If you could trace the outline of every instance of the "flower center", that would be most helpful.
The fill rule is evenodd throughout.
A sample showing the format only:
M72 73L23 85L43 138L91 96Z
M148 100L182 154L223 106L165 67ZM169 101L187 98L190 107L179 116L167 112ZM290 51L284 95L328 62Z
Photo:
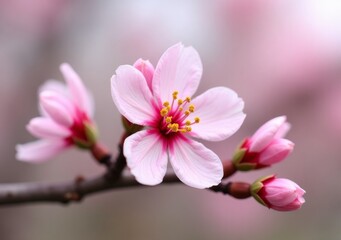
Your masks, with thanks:
M159 111L162 118L160 125L160 131L166 135L179 132L182 133L190 132L193 124L197 124L201 121L199 117L195 117L194 120L189 120L188 118L195 110L195 106L192 104L190 104L192 98L188 97L184 99L178 98L178 91L174 91L172 95L173 99L171 103L167 101L163 103L163 108Z

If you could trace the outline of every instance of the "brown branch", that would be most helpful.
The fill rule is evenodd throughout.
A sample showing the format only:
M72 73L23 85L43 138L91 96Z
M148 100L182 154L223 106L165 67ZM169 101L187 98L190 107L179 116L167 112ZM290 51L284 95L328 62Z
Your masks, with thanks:
M144 185L139 184L132 175L121 175L126 165L126 160L122 152L122 145L119 146L119 154L115 161L111 161L111 156L104 146L97 145L92 148L91 152L96 160L107 167L106 173L92 178L77 177L75 180L61 183L22 183L0 184L0 205L8 205L43 202L50 202L66 204L72 202L79 202L86 196L109 190L122 188L135 187L143 187ZM222 183L209 189L212 191L230 195L236 198L245 198L250 196L249 184L245 183ZM224 163L224 179L235 173L236 170L229 160ZM167 172L162 183L179 183L180 181L173 172Z

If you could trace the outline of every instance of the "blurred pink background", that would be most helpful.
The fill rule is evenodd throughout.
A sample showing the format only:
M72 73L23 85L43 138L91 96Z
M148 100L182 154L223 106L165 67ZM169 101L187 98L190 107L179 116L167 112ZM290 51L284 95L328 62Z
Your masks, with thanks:
M72 65L92 91L96 102L96 120L100 130L101 141L107 144L115 154L122 129L119 120L120 116L111 99L110 78L119 64L131 64L140 57L149 59L154 65L165 49L178 42L194 46L200 54L204 65L204 73L198 94L210 87L221 85L234 89L245 101L247 117L240 131L229 139L219 143L204 143L225 159L229 159L236 145L246 136L251 135L263 122L280 115L287 115L293 127L288 136L296 145L294 152L287 160L269 169L247 173L238 173L231 179L251 182L260 176L275 173L279 176L292 179L306 190L306 203L301 210L289 213L282 213L266 209L251 199L241 201L207 191L200 191L180 184L137 189L113 191L86 198L84 202L67 206L43 204L4 207L0 209L0 238L8 240L43 239L149 239L198 239L242 239L264 240L298 239L302 240L341 239L341 157L341 67L341 2L337 0L270 0L158 1L154 0L136 1L0 0L0 102L2 134L0 140L0 182L43 181L49 182L72 179L77 175L93 176L104 170L96 165L86 152L75 149L39 166L15 161L15 144L34 140L24 128L30 119L38 114L36 93L39 86L48 78L63 79L58 71L59 64L66 61Z

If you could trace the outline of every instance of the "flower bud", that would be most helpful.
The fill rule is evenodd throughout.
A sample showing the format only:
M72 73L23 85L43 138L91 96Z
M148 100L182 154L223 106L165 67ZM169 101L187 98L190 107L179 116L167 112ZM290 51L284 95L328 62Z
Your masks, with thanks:
M258 180L251 185L251 194L258 202L267 207L279 211L291 211L299 209L305 201L303 197L305 191L295 183L289 179L277 178L273 175L272 175Z
M292 152L294 145L291 141L283 138L290 128L290 124L286 122L286 116L282 116L273 119L269 121L259 128L253 136L245 139L240 146L236 151L233 158L233 162L236 168L241 171L245 171L267 167L279 162L283 160Z

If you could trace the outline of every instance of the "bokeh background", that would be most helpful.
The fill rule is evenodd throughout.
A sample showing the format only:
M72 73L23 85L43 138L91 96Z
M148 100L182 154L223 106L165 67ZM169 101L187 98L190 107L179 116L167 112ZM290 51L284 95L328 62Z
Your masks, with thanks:
M238 173L231 179L251 182L260 176L275 173L279 176L292 179L306 190L306 203L300 211L285 213L268 210L251 199L239 200L207 191L200 191L180 184L154 187L113 191L86 198L84 202L67 206L43 204L4 207L0 208L0 240L60 239L149 239L194 239L198 240L215 239L251 239L256 240L277 239L327 240L341 239L341 67L341 2L337 0L218 0L209 1L187 0L158 1L154 0L99 1L43 0L0 0L0 122L1 126L0 149L0 181L4 183L27 181L51 182L72 179L77 175L92 176L100 173L104 170L94 163L87 153L76 149L68 151L44 164L34 165L15 161L15 145L34 140L25 130L25 126L31 118L38 115L37 102L37 88L46 80L51 78L63 80L58 70L60 62L69 62L81 76L94 95L96 103L96 120L100 130L102 142L106 143L115 155L122 128L119 120L120 116L111 99L109 79L120 64L131 64L140 57L148 59L155 65L165 49L178 42L194 46L200 54L204 65L204 73L198 94L210 87L221 85L234 89L245 100L247 117L239 132L222 143L204 143L225 159L229 159L236 145L246 136L251 135L263 122L280 115L287 115L293 127L288 136L296 145L293 154L285 161L271 168L250 173Z

